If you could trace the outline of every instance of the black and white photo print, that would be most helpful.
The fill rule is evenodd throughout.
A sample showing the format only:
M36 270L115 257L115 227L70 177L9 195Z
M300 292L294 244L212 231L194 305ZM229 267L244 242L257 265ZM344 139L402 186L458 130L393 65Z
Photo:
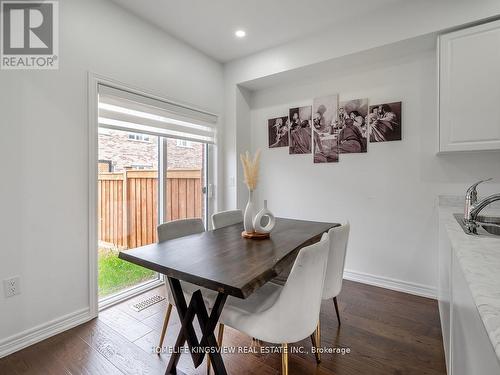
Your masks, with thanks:
M313 129L314 159L314 163L338 162L337 134L335 131L335 125L338 113L338 95L332 95L316 98L313 101Z
M378 142L397 141L402 139L402 129L401 110L402 102L395 102L393 103L388 103L370 106L367 118L369 129L369 136L370 142Z
M285 147L289 147L289 138L288 119L287 115L282 117L279 117L268 120L268 136L269 148Z
M366 117L368 113L368 99L353 99L355 100L344 101L339 104L339 111L338 120L336 125L338 132L339 153L362 153L367 151L367 128Z
M291 108L289 111L289 123L290 143L289 154L307 154L311 153L311 146L312 132L311 128L312 110L311 106L305 106L303 107Z

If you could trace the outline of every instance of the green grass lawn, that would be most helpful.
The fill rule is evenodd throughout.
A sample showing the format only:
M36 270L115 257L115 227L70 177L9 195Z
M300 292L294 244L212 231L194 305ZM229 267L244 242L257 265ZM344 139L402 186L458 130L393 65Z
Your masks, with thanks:
M98 275L99 297L104 297L140 283L155 278L155 272L122 260L118 258L118 251L99 249L98 264Z

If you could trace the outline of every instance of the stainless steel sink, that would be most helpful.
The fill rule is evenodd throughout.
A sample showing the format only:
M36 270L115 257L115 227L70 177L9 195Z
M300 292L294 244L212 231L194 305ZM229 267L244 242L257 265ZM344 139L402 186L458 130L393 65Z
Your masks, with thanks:
M484 230L491 234L495 235L500 236L500 217L482 216L481 215L477 217L477 221L481 226ZM493 225L488 225L488 224L492 224Z
M476 229L476 233L471 233L467 228L464 223L463 214L454 214L454 216L466 234L472 235L491 236L500 236L500 217L494 217L490 216L478 215L476 223L479 225Z

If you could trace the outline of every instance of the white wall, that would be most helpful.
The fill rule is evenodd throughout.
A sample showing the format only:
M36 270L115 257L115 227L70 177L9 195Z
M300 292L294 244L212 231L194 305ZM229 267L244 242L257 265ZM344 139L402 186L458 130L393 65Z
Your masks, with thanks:
M500 190L500 153L457 154L436 157L437 141L436 55L434 43L429 44L428 40L414 40L350 56L319 69L320 74L302 79L298 74L289 78L287 83L253 92L249 101L251 121L251 150L262 149L261 175L256 197L259 204L266 198L270 208L277 216L332 222L350 220L352 227L346 269L353 272L348 276L360 277L371 282L395 283L417 293L432 294L437 284L437 196L441 194L462 195L467 184L485 176L497 177L497 183L481 187L481 194ZM288 148L268 149L267 119L288 114L288 108L311 104L313 97L339 93L342 100L368 97L372 104L402 101L403 141L369 144L368 153L340 155L340 163L313 164L312 155L288 155Z
M0 188L0 280L15 275L21 276L22 295L7 299L0 295L0 347L15 336L70 314L83 313L89 308L88 291L88 184L88 159L87 72L92 71L174 100L187 103L217 113L223 113L223 72L220 64L124 11L112 3L102 0L60 0L60 69L56 71L0 71L0 158L2 165Z
M375 11L363 18L351 19L337 23L323 33L307 36L275 48L268 49L250 56L233 61L225 65L225 134L224 146L227 157L224 161L225 208L229 209L243 204L244 198L237 184L232 183L240 177L237 155L250 147L245 127L239 125L236 110L237 96L239 92L238 85L257 79L273 79L273 75L278 75L351 54L455 27L500 15L500 2L496 0L443 0L439 1L429 0L420 1L410 1L398 5L390 4Z

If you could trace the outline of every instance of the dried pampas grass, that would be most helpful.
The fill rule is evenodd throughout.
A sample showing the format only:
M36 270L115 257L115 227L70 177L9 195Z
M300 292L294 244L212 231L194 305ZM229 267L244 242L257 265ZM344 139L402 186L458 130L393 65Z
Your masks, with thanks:
M260 150L257 151L252 161L252 159L248 151L244 154L240 154L240 158L242 163L244 174L244 181L250 191L255 190L258 182L259 171L260 157Z

